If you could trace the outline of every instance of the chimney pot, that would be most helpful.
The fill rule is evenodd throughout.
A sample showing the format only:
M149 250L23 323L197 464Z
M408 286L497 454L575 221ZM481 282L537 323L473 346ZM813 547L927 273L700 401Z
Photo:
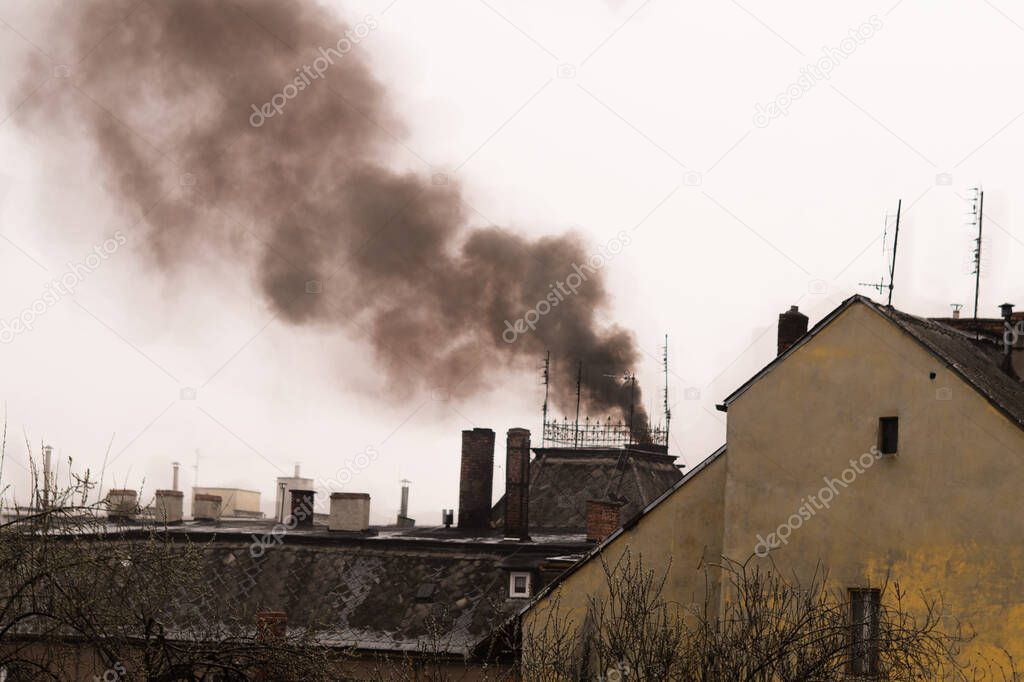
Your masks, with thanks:
M807 332L808 326L808 317L799 312L798 306L794 305L786 312L779 315L777 343L777 354L781 355L795 343Z
M462 450L460 476L458 527L463 530L486 530L490 528L491 497L492 490L495 432L490 429L476 428L462 431Z
M597 542L601 542L621 526L621 509L624 503L614 500L607 499L603 500L588 500L586 504L587 540Z
M1014 304L1010 303L1005 303L1000 305L1000 307L1003 319L1008 321L1012 319Z
M507 431L506 465L505 520L505 538L517 538L521 540L529 540L529 523L528 519L529 505L529 479L530 431L520 428L514 428Z

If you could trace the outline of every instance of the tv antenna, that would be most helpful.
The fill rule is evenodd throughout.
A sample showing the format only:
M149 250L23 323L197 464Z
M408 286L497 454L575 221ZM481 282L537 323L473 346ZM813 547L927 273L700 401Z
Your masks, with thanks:
M671 415L669 400L669 375L668 352L668 337L666 333L664 338L665 342L662 356L664 376L664 386L663 405L665 421L665 438L666 450L668 447L669 430Z
M885 274L881 277L878 283L859 283L859 285L875 289L881 295L888 290L887 306L891 306L894 283L894 275L895 271L901 213L902 200L899 199L896 214L885 213L883 223L883 234L882 241L883 259L886 251L886 242L890 221L895 218L893 247L892 258L884 265L884 269L888 271L888 284L885 280Z
M971 220L968 225L977 225L977 236L973 253L973 268L972 272L975 276L974 319L978 318L978 308L980 284L983 226L983 209L984 193L982 187L978 185L970 190L973 194L969 199Z
M547 417L549 405L550 362L550 351L548 350L545 357L542 368L542 382L544 386L544 400L542 408L542 440L541 447L545 446L545 436L547 424Z
M579 432L579 418L581 398L582 374L582 360L580 360L578 366L578 371L576 387L576 414L574 426L574 448L578 448Z

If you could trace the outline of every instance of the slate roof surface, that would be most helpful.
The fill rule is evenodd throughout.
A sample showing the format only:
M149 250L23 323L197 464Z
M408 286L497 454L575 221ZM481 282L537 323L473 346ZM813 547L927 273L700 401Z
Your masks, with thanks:
M1001 366L1004 357L998 344L976 339L971 334L938 321L914 316L895 309L878 306L872 303L873 307L894 322L946 362L977 390L1021 426L1024 427L1024 385L1010 376Z
M214 584L217 604L188 603L181 611L183 625L198 614L234 611L240 623L253 623L259 611L282 611L288 615L288 628L313 628L325 644L368 650L413 652L423 650L466 656L524 603L508 597L509 569L529 569L566 554L581 554L594 545L579 534L535 534L531 542L504 542L500 533L470 534L447 528L380 529L369 534L335 534L322 527L288 531L283 543L267 542L264 551L252 551L253 541L271 528L271 524L233 523L225 527L187 522L170 532L203 545L205 565L203 572Z
M465 654L523 602L508 599L507 573L498 566L505 552L451 551L411 547L407 550L368 543L352 546L283 545L270 547L260 556L253 556L246 543L216 542L204 548L204 573L213 582L218 604L190 603L180 610L182 628L193 618L229 611L237 615L238 622L252 623L260 611L281 611L288 615L288 627L300 630L310 626L324 643L369 650L416 651L422 648L456 654Z
M586 532L586 500L605 499L611 496L624 501L621 518L630 518L680 480L683 475L675 465L673 456L620 448L571 449L567 448L534 448L535 458L530 462L529 523L532 536L538 530ZM504 497L492 510L492 521L498 528L504 523Z
M545 565L584 555L594 545L579 534L536 534L531 542L503 541L500 532L466 534L455 529L385 528L365 533L334 533L322 525L275 535L273 522L232 520L223 524L192 521L162 529L147 523L107 524L91 528L98 540L113 535L146 542L154 530L201 551L201 589L181 596L167 605L168 633L172 639L220 632L226 635L252 636L258 612L282 612L287 615L289 632L305 635L309 627L317 641L329 646L381 652L430 652L469 657L485 648L481 643L492 640L495 631L526 602L508 597L509 570L532 570L543 579ZM23 634L38 634L39 624L25 621L17 630Z

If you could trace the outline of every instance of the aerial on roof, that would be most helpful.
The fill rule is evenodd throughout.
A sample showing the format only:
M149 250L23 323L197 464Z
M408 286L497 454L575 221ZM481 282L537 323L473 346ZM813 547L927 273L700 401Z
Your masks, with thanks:
M1018 425L1024 428L1024 387L1003 364L1004 357L999 347L989 335L971 333L969 325L953 325L951 320L931 319L914 316L889 306L883 306L862 295L853 295L822 319L799 340L774 359L724 400L719 409L724 410L758 380L809 340L852 305L862 304L894 323L918 343L945 363L992 404ZM983 326L991 326L991 320L985 320Z

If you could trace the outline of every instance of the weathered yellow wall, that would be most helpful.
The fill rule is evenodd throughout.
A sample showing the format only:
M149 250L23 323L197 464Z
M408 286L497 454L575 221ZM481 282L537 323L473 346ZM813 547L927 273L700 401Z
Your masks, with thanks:
M614 566L628 546L633 558L641 557L646 571L654 569L659 577L671 566L664 588L664 599L684 606L703 605L705 598L705 576L702 566L704 559L715 562L721 557L722 526L724 507L725 455L695 474L683 487L646 515L639 524L625 531L605 547L601 554L609 566ZM539 634L551 615L550 610L557 597L559 617L568 619L572 626L579 627L585 615L588 595L603 593L606 580L601 560L596 557L581 566L548 596L539 600L523 618L524 656L530 658L531 634ZM711 594L711 602L717 605L717 594Z
M1024 648L1024 433L913 339L863 304L855 304L738 398L729 407L724 552L733 559L745 559L755 552L758 541L785 524L793 528L787 543L770 553L778 568L808 576L819 559L826 564L835 587L880 586L888 577L913 592L923 589L946 598L947 612L974 624L982 647L1006 647L1020 659ZM877 444L878 418L899 415L899 454L878 460L856 472L850 462ZM833 484L839 494L820 511L808 498L847 470L848 487ZM789 518L804 506L807 518Z
M237 512L260 513L260 492L231 488L205 487L193 487L193 499L196 494L218 495L222 497L221 506L221 516L232 516Z

